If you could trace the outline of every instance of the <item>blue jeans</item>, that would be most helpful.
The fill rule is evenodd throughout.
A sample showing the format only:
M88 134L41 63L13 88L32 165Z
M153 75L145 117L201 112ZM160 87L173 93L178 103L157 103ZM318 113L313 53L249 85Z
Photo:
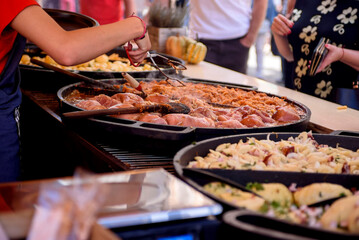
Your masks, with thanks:
M13 110L4 111L0 111L0 182L5 182L16 181L19 175L20 152L19 133L19 112L17 108Z

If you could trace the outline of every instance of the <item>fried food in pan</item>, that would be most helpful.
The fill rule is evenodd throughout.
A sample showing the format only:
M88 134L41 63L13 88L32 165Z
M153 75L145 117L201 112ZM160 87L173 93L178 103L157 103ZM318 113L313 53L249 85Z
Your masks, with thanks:
M350 196L352 195L351 191L341 186L342 185L327 183L316 183L304 187L297 190L294 194L294 199L295 203L299 206L305 205L309 205L326 200L338 197L345 196Z
M348 228L349 232L359 234L359 208L357 203L356 207L349 216L348 219Z
M254 192L263 197L266 201L271 202L275 201L281 205L282 206L289 206L293 203L293 199L292 194L289 190L284 184L278 183L267 183L265 184L260 184L261 187L258 187L259 184L246 186L248 187Z
M359 196L350 196L345 198L340 199L334 202L326 212L321 216L320 222L323 228L327 229L340 231L346 228L351 225L358 232L357 225L355 228L355 223L348 224L349 218L355 220L354 216L357 212L359 205ZM354 214L353 217L351 217L351 214ZM358 215L356 215L357 219Z
M255 211L259 211L259 210L263 204L264 204L265 200L261 198L256 196L252 193L243 191L239 189L235 188L232 187L226 184L219 182L212 182L204 186L204 190L218 197L219 198L231 203L237 206L245 208L251 210Z

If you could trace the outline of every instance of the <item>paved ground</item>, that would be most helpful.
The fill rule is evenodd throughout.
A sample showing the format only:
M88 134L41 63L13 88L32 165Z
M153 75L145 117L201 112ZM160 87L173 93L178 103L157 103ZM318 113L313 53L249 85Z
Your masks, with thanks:
M275 56L271 53L270 46L269 44L266 44L263 50L264 51L263 76L261 77L256 76L256 57L255 48L251 47L249 56L248 65L248 69L247 73L248 75L257 77L271 82L275 84L277 84L283 86L282 80L281 63L280 57L276 56Z

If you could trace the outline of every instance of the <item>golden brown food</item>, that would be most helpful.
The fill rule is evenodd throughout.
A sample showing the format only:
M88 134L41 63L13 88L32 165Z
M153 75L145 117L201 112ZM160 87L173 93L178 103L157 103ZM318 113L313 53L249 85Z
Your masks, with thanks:
M47 63L63 69L69 70L90 71L94 71L117 72L140 71L152 71L157 69L151 65L151 64L145 61L143 65L137 67L131 66L130 61L126 58L120 57L115 53L109 56L105 54L101 55L98 57L85 63L73 66L65 66L61 65L56 62L48 55L44 57L34 57L34 58ZM30 55L24 54L20 60L20 64L29 65L35 65L30 62Z
M352 216L354 216L358 213L354 210L358 209L359 205L359 196L351 196L349 197L343 198L338 200L333 203L330 207L323 215L320 220L320 222L324 228L331 230L343 230L347 228L348 226L348 221L351 214L355 214ZM351 223L351 227L357 231L357 228L354 226L357 224L355 219L354 218L354 222Z
M230 203L239 207L242 207L250 210L259 211L259 210L264 203L266 201L262 198L258 197L251 193L242 191L236 188L230 187L229 185L221 183L222 182L214 182L207 184L204 186L204 190Z
M359 234L359 208L357 203L356 207L351 213L348 218L348 228L349 232L357 234Z
M280 204L282 206L290 206L293 202L293 195L285 185L280 183L264 183L266 184L261 184L262 187L256 187L256 185L252 185L248 186L250 190L251 190L264 198L266 201L271 202L276 202Z
M359 233L359 196L353 196L345 197L335 201L331 206L310 207L306 205L297 205L292 201L293 197L292 192L284 185L276 183L263 184L259 183L248 183L246 188L250 189L263 197L262 201L254 197L251 193L245 192L220 182L212 182L204 185L204 190L226 202L230 203L239 207L263 213L268 216L275 217L292 222L335 231L346 231L352 233ZM326 183L315 183L301 188L306 190L308 195L313 194L317 194L317 188L337 189L339 185ZM294 195L302 189L296 190L290 187ZM353 195L350 191L348 194Z
M303 205L309 205L326 200L333 198L335 198L345 196L350 196L352 195L351 191L337 184L323 183L315 183L317 184L312 184L299 189L294 193L294 200L296 204L300 206Z

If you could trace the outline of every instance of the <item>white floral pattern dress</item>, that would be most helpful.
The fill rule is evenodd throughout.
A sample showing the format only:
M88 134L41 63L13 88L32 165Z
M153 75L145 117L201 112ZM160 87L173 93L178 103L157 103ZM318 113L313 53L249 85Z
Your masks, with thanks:
M293 51L294 57L294 62L293 77L295 88L300 91L328 100L335 101L337 88L353 88L357 83L358 75L358 71L340 62L335 62L328 66L321 72L314 76L310 76L308 66L314 50L321 37L329 38L334 45L351 49L359 50L359 0L297 0L291 18L294 23L291 34L287 35Z

